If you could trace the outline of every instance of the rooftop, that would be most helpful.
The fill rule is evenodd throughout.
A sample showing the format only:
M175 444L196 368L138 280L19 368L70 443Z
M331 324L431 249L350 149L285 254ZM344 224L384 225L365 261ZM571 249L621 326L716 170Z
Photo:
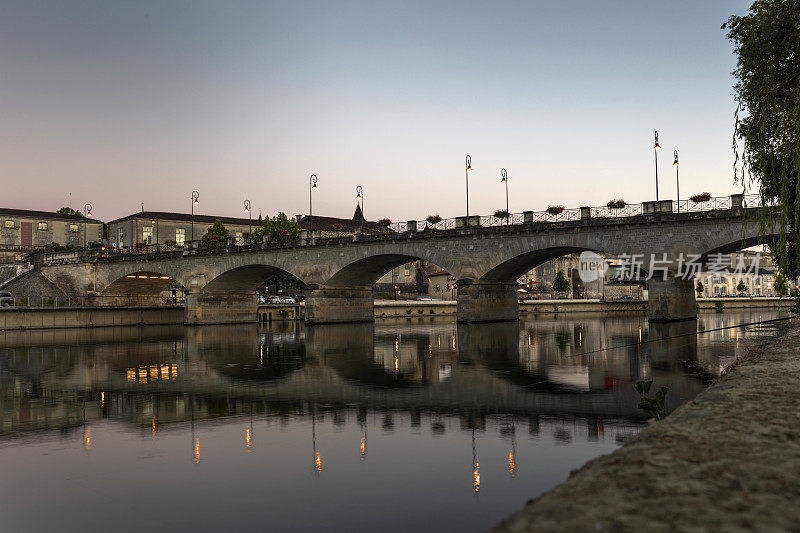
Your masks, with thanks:
M239 218L198 214L193 214L168 212L140 211L124 217L110 221L109 224L117 223L133 219L158 220L184 222L213 223L218 220L224 224L235 225L250 225L257 226L261 223L257 219Z
M26 217L36 219L64 220L67 221L85 221L98 223L102 223L102 221L97 219L80 215L62 214L54 212L30 210L10 208L0 208L0 216L5 216Z

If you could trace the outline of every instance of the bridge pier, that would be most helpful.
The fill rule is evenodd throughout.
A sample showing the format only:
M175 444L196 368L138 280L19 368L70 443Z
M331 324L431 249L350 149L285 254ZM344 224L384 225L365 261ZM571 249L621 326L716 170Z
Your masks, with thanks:
M469 280L457 280L457 322L480 322L513 321L519 319L516 286L515 282L485 282Z
M697 319L697 306L693 279L676 278L671 276L664 279L654 278L647 281L648 295L648 319L652 322L665 322Z
M373 292L371 288L316 288L308 291L306 295L305 310L305 323L316 324L352 323L359 322L374 322L374 309Z
M255 292L190 292L186 295L185 314L185 325L221 324L235 323L258 322L258 300Z

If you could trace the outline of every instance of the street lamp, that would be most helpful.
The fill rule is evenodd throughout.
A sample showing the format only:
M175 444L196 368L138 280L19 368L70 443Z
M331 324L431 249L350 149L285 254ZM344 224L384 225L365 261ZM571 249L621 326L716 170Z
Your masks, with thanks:
M469 217L469 194L468 173L472 170L471 163L471 156L467 154L466 159L465 177L466 187L466 216Z
M84 212L85 216L91 218L92 214L91 209L92 211L92 206L90 203L86 203L84 207ZM84 222L84 248L86 248L88 243L87 240L87 224L88 223Z
M252 232L251 231L251 224L252 220L251 205L250 201L246 198L244 201L244 211L249 214L248 215L249 219L248 226L248 236L251 236Z
M361 201L361 206L362 216L364 213L364 199L363 190L362 186L358 185L356 189L357 193L356 199Z
M310 229L312 233L313 238L313 221L312 198L312 191L317 188L317 176L314 174L312 174L309 179L309 209Z
M155 240L155 244L158 245L159 243L159 239L158 222L158 218L151 220L151 224L154 224L155 226L156 231Z
M658 165L657 154L661 147L660 146L658 140L658 133L656 129L654 136L655 136L654 152L655 160L655 173L656 195L656 201L660 200L659 199L658 188Z
M507 222L511 221L510 220L508 188L508 182L507 173L506 169L501 169L501 182L505 182L506 202L506 212L509 216L507 218Z
M674 160L673 164L675 168L676 172L677 199L677 211L680 212L680 207L679 176L678 165L679 167L678 155L678 151L674 149Z
M199 203L199 192L195 190L191 194L191 201L192 199L191 206L191 241L194 241L193 226L194 228L194 206Z

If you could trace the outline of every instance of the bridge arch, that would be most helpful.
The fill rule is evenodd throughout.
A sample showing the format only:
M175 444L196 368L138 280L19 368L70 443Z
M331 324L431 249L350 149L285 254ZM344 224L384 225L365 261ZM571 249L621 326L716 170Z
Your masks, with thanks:
M205 292L247 292L254 291L278 275L292 273L279 267L267 264L249 264L232 268L224 271L209 280L202 289Z
M347 264L334 273L325 283L326 287L371 287L383 276L395 268L407 263L423 259L415 255L395 254L379 254L363 258Z

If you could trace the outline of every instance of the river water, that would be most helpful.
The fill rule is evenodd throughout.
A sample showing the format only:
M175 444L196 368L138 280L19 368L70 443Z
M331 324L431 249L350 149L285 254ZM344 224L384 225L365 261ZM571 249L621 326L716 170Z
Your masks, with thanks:
M699 393L742 352L744 340L775 335L776 325L729 327L778 317L777 310L702 314L698 322L652 325L641 315L540 316L517 323L458 325L452 320L424 318L382 320L373 325L305 326L293 323L253 326L109 328L0 333L0 531L250 531L445 530L482 531L519 508L529 499L565 480L569 472L595 457L612 451L645 425L632 384L639 379L653 379L655 388L668 386L668 411Z

